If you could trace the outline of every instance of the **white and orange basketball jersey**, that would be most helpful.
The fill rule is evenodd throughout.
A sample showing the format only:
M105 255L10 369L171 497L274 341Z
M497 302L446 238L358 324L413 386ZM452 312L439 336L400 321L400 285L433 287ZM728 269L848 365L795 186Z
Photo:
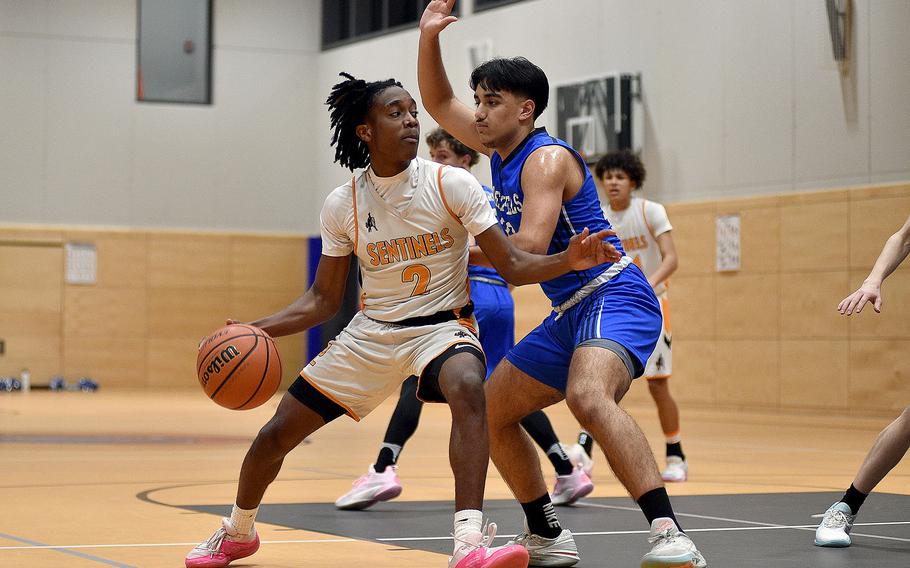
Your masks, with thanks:
M467 171L416 158L405 171L390 178L380 178L369 168L350 182L335 189L327 199L321 215L323 254L330 256L345 256L353 251L359 259L362 276L363 314L378 321L393 322L466 306L470 300L467 280L468 246L469 234L477 235L498 222L480 183Z
M650 276L661 265L662 257L656 239L660 235L672 229L664 205L638 197L633 197L628 208L620 211L615 211L611 209L608 202L604 202L604 212L612 227L620 238L626 254L632 258L646 276ZM667 287L662 283L655 288L655 293L659 295L663 293Z
M660 235L672 229L664 205L637 197L633 197L628 208L621 211L615 211L611 209L608 202L604 207L604 212L611 225L620 238L626 254L632 258L646 276L650 276L661 264L662 258L656 239ZM672 373L672 337L670 328L668 298L666 281L654 288L660 302L663 319L663 330L654 351L646 363L644 375L646 379L667 379Z

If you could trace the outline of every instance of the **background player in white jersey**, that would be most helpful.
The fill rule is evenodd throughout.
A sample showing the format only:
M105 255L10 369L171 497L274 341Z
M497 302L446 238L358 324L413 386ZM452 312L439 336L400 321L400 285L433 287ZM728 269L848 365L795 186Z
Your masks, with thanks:
M672 373L672 341L668 297L668 279L678 267L677 255L671 232L672 228L665 209L661 204L633 195L634 191L641 189L646 177L646 170L638 155L628 150L607 153L595 164L595 174L600 181L608 200L603 206L605 215L621 240L623 249L643 271L658 297L663 317L663 326L660 338L645 367L643 378L647 379L649 391L656 404L659 418L666 443L666 466L661 473L662 480L670 482L681 482L687 480L688 466L681 445L680 419L678 407L670 392L668 380ZM590 461L591 441L586 432L579 434L579 443L572 447L569 452L574 461L586 464Z
M361 510L399 496L403 489L399 478L397 464L404 446L417 430L424 403L416 396L418 379L412 375L402 383L398 401L390 419L376 460L361 477L356 480L350 490L336 500L336 507L347 510ZM492 268L469 265L470 295L478 325L479 337L486 359L487 377L514 344L514 303L505 280ZM523 418L521 424L544 451L556 470L557 479L551 497L554 505L568 505L590 493L594 486L582 468L574 467L559 441L548 418L542 410ZM464 145L443 129L437 127L425 137L434 162L470 171L480 158L478 153ZM484 191L492 198L490 188L483 186Z
M840 501L836 502L824 513L822 521L816 530L815 545L826 547L847 547L851 545L850 533L857 514L867 496L902 459L910 447L910 405L898 417L879 434L873 446L865 458L854 480ZM842 300L837 308L841 315L850 316L861 312L867 302L872 304L875 312L880 314L883 302L881 288L884 281L910 254L910 216L902 227L887 240L872 270L859 289Z
M352 254L357 256L363 276L363 308L327 348L307 365L281 401L273 418L261 429L243 461L235 504L231 515L211 537L192 550L185 560L186 567L219 567L254 553L260 545L253 523L267 486L276 478L285 456L309 435L344 413L359 421L389 395L409 374L420 377L418 394L422 399L449 403L452 415L450 458L455 479L455 549L449 568L517 568L527 566L528 554L521 546L491 547L496 525L482 529L482 504L489 452L483 383L485 367L466 288L469 232L508 281L521 284L555 277L575 268L593 266L619 255L602 239L613 232L604 231L574 239L567 250L552 256L531 255L515 248L503 234L478 181L462 169L443 167L416 157L419 136L416 103L397 81L365 82L344 74L345 80L334 86L327 102L330 108L336 161L349 169L368 168L329 194L321 213L323 248L313 286L294 303L274 314L251 322L276 337L299 332L329 319L340 307Z

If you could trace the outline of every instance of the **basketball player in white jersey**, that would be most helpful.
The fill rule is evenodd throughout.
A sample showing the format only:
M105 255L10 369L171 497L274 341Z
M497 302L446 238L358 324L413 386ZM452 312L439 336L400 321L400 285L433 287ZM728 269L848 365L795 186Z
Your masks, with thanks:
M657 406L659 418L666 442L666 467L661 473L662 480L669 482L684 482L688 475L688 466L681 445L680 424L678 407L670 392L668 381L672 372L671 332L668 299L668 279L678 267L677 254L671 233L672 229L665 208L660 204L632 194L642 188L646 175L645 167L637 155L627 150L608 153L595 164L595 173L605 191L608 203L603 207L605 215L621 240L623 248L644 273L659 299L663 317L663 329L654 351L646 363L644 377L647 381L650 393ZM583 431L579 437L579 443L569 449L570 458L590 469L591 438Z
M275 337L300 332L329 319L340 308L352 253L357 256L363 278L362 309L328 347L302 370L299 377L282 399L275 415L260 431L243 461L233 513L209 539L194 548L184 560L187 567L220 567L255 553L260 543L253 523L266 488L277 476L285 456L305 438L344 413L359 421L393 392L410 374L419 377L417 396L425 401L448 402L452 415L450 458L455 480L454 554L449 561L449 568L525 568L528 563L528 551L520 545L492 546L496 524L483 528L481 512L489 454L484 389L485 365L472 314L467 282L468 240L471 234L504 278L517 285L535 282L618 259L617 250L601 240L614 233L608 230L589 235L586 228L563 252L549 256L534 255L515 248L503 234L482 187L468 172L416 158L419 136L416 103L397 81L364 82L344 73L345 80L334 86L328 99L336 161L350 169L367 168L330 193L321 212L322 253L313 285L303 296L279 312L251 323ZM303 564L324 565L316 557Z

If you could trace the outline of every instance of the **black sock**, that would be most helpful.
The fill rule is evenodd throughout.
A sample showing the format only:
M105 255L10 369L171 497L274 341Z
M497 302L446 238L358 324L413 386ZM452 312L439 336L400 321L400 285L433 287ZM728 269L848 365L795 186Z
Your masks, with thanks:
M389 422L379 454L373 468L378 473L383 473L388 466L396 464L400 451L416 430L418 426L423 404L416 396L418 382L417 377L411 376L402 383L398 402Z
M669 443L666 444L666 453L667 457L674 456L678 457L685 460L685 456L681 448L681 442L671 444Z
M554 468L558 476L570 475L573 471L573 466L570 460L563 450L560 444L556 443L547 451L547 456Z
M582 446L589 458L592 456L593 444L593 439L588 432L582 431L578 437L578 444Z
M655 519L665 517L672 519L681 532L683 532L675 516L667 493L665 487L660 487L644 493L637 501L649 524Z
M525 514L529 531L533 534L549 539L557 538L562 533L562 528L560 524L555 510L551 502L549 495L545 493L543 496L529 503L520 503L523 509Z
M843 502L849 506L853 515L856 515L858 511L864 502L868 494L863 493L856 489L852 483L841 500Z
M387 447L382 447L373 468L377 473L381 473L385 471L386 468L395 464L396 462L394 453L392 449Z

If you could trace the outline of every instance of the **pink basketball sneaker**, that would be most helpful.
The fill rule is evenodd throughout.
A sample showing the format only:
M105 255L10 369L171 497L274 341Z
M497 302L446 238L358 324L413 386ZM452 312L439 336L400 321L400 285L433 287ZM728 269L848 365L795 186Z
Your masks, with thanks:
M254 528L251 536L244 537L233 534L233 527L229 519L223 518L221 527L207 540L196 546L185 558L185 567L190 568L221 568L227 566L232 561L247 557L255 553L260 545L260 539Z
M353 483L353 488L347 493L338 498L335 503L336 507L343 510L361 510L370 507L378 502L390 500L401 495L402 487L397 474L397 466L389 466L381 473L377 473L371 465L366 473Z
M496 531L496 523L488 523L481 532L472 535L464 540L456 539L457 547L449 562L449 568L527 568L529 561L529 555L527 549L523 546L515 544L508 544L498 547L491 547Z
M551 501L554 506L566 505L570 505L589 494L593 491L594 487L593 483L583 469L582 464L576 466L571 474L563 476L557 476L556 481L551 497Z

